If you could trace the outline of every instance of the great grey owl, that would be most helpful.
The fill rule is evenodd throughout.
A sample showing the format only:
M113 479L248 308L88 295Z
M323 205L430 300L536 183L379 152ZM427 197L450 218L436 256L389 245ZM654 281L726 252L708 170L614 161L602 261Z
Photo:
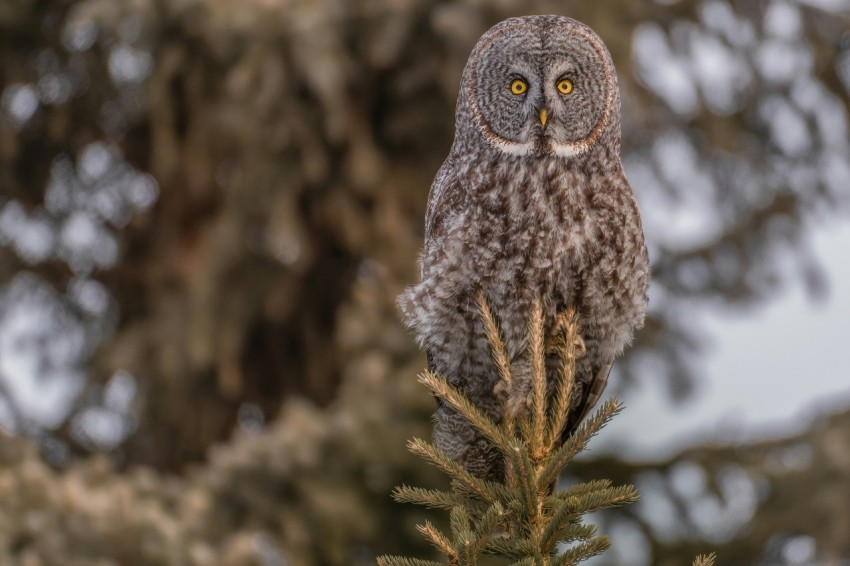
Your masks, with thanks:
M647 300L648 261L639 213L620 161L620 99L616 75L608 49L590 28L565 16L530 16L505 20L486 32L477 43L464 68L457 104L455 142L432 184L427 208L420 283L407 289L398 300L408 326L414 330L432 371L445 377L498 422L502 407L494 389L499 379L475 299L483 292L496 318L517 381L530 378L527 337L530 312L537 301L541 301L547 335L551 337L560 313L571 306L578 312L585 353L579 360L565 439L602 394L613 361L643 322ZM476 476L498 480L503 473L499 453L462 418L444 404L439 404L434 417L434 443Z

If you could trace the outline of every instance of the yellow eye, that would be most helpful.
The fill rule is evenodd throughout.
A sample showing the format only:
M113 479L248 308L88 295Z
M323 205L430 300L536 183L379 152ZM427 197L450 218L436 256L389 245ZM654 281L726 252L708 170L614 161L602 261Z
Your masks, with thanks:
M563 79L558 82L557 87L558 91L563 94L569 94L573 89L573 83L567 79Z
M520 95L525 93L527 91L528 87L527 83L523 80L517 79L511 82L510 88L512 93L516 95Z

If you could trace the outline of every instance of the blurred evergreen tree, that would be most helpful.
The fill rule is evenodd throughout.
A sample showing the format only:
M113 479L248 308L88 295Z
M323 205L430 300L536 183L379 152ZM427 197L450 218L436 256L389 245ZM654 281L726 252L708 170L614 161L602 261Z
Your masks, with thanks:
M652 313L613 383L628 388L636 375L651 371L677 399L689 394L699 374L701 335L686 313L691 300L742 306L768 299L781 283L779 257L791 253L814 293L823 286L802 238L805 228L829 214L846 214L850 157L847 114L850 84L849 18L841 2L732 0L582 3L575 1L185 0L3 0L0 14L0 425L35 439L52 472L17 441L4 441L3 501L16 501L0 529L0 548L10 562L67 560L203 564L269 551L258 563L275 563L276 551L299 565L369 563L377 552L419 552L413 511L401 518L386 496L393 485L424 473L403 452L403 439L426 426L431 401L414 386L420 355L397 321L392 298L414 278L427 186L450 145L454 100L463 62L478 36L497 20L522 13L547 12L567 14L592 25L611 47L624 92L624 161L644 212L654 265ZM671 535L646 512L602 516L638 528L653 564L686 563L700 550L719 548L721 563L780 563L811 542L818 557L847 556L845 516L832 502L846 500L846 452L835 442L849 427L837 416L816 433L747 449L704 448L661 463L636 465L602 457L592 462L594 476L637 485L646 498L667 494L680 527ZM737 532L723 534L702 519L731 497L726 483L757 494ZM683 468L705 479L699 500L671 487ZM809 453L786 470L781 454ZM796 519L783 512L789 500L802 509ZM99 457L82 456L107 451L119 475ZM824 495L809 498L810 485L820 485ZM830 528L816 527L827 510Z

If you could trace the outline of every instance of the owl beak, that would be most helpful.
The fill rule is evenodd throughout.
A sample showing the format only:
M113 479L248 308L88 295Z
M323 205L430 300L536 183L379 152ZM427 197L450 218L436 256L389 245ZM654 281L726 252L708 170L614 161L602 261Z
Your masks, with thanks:
M539 118L541 125L545 128L546 125L548 120L548 111L546 108L542 108L544 109L541 109L539 114Z

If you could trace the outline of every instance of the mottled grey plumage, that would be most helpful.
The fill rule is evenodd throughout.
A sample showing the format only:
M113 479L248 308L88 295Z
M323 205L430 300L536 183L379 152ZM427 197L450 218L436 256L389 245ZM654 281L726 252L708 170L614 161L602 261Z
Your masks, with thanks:
M586 353L578 362L568 435L600 396L615 356L621 352L645 317L648 263L639 214L620 162L620 101L616 76L609 53L596 34L578 21L558 16L533 16L504 20L482 36L465 66L457 105L455 141L432 185L426 216L426 236L421 262L421 282L410 288L398 299L406 319L427 355L430 369L448 378L495 419L500 420L500 402L493 389L499 380L476 304L476 293L483 291L497 319L514 373L514 380L527 388L530 372L527 349L528 319L535 300L542 302L548 338L555 332L558 314L571 305L578 311ZM496 451L448 406L440 405L435 414L435 444L479 477L498 478L503 474ZM512 91L512 81L522 80L528 88L519 95ZM557 86L564 79L571 81L572 91L560 93Z

